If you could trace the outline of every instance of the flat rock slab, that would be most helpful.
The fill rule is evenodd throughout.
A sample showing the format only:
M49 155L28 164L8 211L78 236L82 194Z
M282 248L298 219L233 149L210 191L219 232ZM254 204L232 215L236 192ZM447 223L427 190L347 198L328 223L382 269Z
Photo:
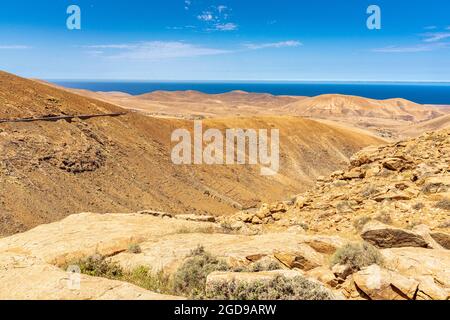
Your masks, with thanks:
M428 247L428 243L422 235L415 233L411 231L393 227L377 222L369 222L364 228L360 236L366 241L370 243L379 248L388 248L411 247L421 247L425 248Z
M0 299L27 300L130 300L175 300L183 298L155 293L136 286L129 283L67 272L55 266L48 264L37 258L15 253L0 253Z

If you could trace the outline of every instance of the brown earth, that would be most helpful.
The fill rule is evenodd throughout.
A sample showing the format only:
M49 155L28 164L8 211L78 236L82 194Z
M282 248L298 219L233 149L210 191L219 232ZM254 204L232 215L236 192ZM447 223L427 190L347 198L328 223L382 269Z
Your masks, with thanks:
M145 209L152 209L177 213L206 213L214 215L229 215L241 208L250 207L260 203L285 198L304 190L313 183L315 177L329 173L346 165L350 156L355 152L368 145L382 143L381 139L350 130L297 117L278 116L212 119L204 122L205 129L211 126L222 128L234 127L245 128L280 128L280 174L269 177L260 176L259 166L238 165L230 166L177 166L172 164L170 156L173 145L170 140L173 129L186 128L192 131L193 124L191 120L155 118L131 112L119 117L103 117L88 119L4 123L0 123L0 235L7 235L26 230L37 225L54 221L73 213L86 211L101 212L133 212ZM122 108L105 102L88 98L37 82L20 78L6 73L0 73L0 118L12 119L19 118L123 112Z
M450 112L450 107L446 106L422 105L400 98L381 100L372 99L361 97L336 94L329 94L313 97L291 96L284 96L236 91L220 94L206 94L196 91L159 91L135 96L119 92L95 92L84 90L63 88L78 94L113 103L127 109L131 109L155 116L161 117L194 118L234 116L275 115L289 115L306 117L318 120L337 123L353 129L357 128L365 130L384 138L393 140L408 137L413 137L433 128L434 119L441 124L441 128L450 124L449 118L444 116Z

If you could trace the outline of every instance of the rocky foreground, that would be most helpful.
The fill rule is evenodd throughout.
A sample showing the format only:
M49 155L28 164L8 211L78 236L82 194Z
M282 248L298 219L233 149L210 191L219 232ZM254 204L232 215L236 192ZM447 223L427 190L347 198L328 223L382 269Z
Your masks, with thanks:
M86 257L99 256L125 272L146 268L152 272L163 272L169 276L175 275L200 246L208 255L206 260L214 262L219 267L210 270L205 279L205 296L212 298L250 297L243 294L242 289L253 285L253 293L261 288L263 283L285 287L297 284L300 289L287 297L275 292L257 297L272 298L335 299L444 300L450 298L450 222L449 218L450 158L450 130L424 135L418 138L385 146L366 149L355 155L348 170L336 172L329 177L321 177L314 189L289 201L266 205L258 209L243 211L230 218L216 218L209 216L179 215L150 211L128 214L106 214L84 213L70 216L61 221L41 226L24 233L0 239L0 299L174 299L190 297L182 294L173 295L163 290L148 291L141 283L85 274L81 275L81 287L74 288L69 285L72 274L66 271L67 266Z

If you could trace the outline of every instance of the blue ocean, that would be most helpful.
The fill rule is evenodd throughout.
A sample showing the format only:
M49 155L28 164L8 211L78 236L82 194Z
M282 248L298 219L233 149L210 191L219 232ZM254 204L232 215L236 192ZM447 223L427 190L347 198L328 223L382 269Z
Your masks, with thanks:
M423 104L443 104L450 105L450 83L416 83L384 82L228 82L210 81L206 82L194 81L185 82L127 81L90 81L50 80L53 82L66 87L96 91L119 91L128 93L133 95L137 95L152 92L158 90L174 91L181 90L194 90L212 94L223 93L235 90L241 90L249 92L262 93L269 93L275 95L315 96L323 94L340 94L353 95L377 99L402 98Z

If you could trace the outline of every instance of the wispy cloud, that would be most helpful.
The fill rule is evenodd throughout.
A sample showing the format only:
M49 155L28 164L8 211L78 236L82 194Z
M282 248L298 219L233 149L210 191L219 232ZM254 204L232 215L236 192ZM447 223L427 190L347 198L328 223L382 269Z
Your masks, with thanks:
M199 15L198 14L197 19L203 21L207 22L212 21L214 21L218 18L216 17L215 17L211 11L204 11Z
M184 8L185 10L189 10L192 4L192 1L190 0L185 0L184 3Z
M450 38L450 32L429 32L422 35L425 37L424 41L427 42L437 42L445 39Z
M29 49L33 48L31 46L23 45L0 45L0 49L9 50L20 50Z
M238 24L230 21L229 20L232 9L225 5L219 5L215 6L212 6L207 9L200 12L196 17L197 19L205 24L204 30L209 31L233 31L238 30Z
M218 24L216 24L215 27L216 30L223 31L233 31L238 29L238 28L237 24L228 22L230 23Z
M426 30L433 30L437 29L437 26L427 26L423 28Z
M300 42L295 40L287 40L289 41L273 42L269 43L249 44L245 44L245 47L252 50L268 48L275 48L292 47L296 47L304 45Z
M410 46L390 46L382 48L373 49L372 51L374 52L385 53L406 53L423 52L427 52L432 51L436 49L447 47L448 47L448 43L431 43L429 44L421 44Z
M84 46L85 48L96 49L106 49L108 52L97 51L96 53L108 58L138 60L158 60L178 58L189 57L193 57L213 55L224 54L230 52L228 50L212 48L179 41L151 41L149 42L145 42L126 44L107 44Z

